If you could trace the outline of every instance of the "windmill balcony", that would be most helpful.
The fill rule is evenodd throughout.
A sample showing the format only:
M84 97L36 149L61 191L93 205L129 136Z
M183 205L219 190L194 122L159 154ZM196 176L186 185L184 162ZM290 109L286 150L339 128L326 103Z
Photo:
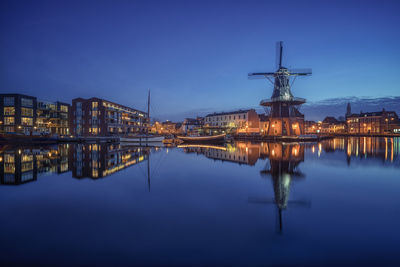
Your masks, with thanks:
M290 99L282 97L273 97L275 98L265 99L260 102L261 107L262 106L270 106L274 103L279 102L290 102L290 104L295 105L305 104L306 100L307 99L295 97L291 97Z

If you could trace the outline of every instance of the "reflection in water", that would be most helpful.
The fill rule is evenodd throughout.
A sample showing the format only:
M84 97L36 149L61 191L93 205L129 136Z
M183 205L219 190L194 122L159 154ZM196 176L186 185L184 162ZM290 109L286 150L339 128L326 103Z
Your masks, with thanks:
M400 167L400 138L348 137L350 138L337 138L317 143L300 144L296 143L289 144L279 143L260 143L240 142L223 146L207 145L186 145L178 146L188 153L197 153L205 155L207 158L254 166L259 159L270 159L261 174L271 176L275 193L275 201L280 211L286 208L290 184L292 180L304 176L297 170L297 166L304 160L305 149L311 150L311 153L319 157L324 153L328 154L334 152L344 155L349 166L353 162L360 164L368 165L372 162L380 162L396 167ZM108 176L130 166L134 165L149 158L150 152L150 147L125 146L103 143L101 144L63 144L51 146L32 147L24 146L11 146L7 145L0 147L0 183L6 185L18 185L37 180L38 175L49 173L55 173L59 174L71 171L74 178L86 178L96 179ZM148 172L151 172L148 159ZM338 158L343 161L343 156Z
M367 163L366 160L371 163L378 159L385 164L390 164L396 166L400 166L400 138L396 137L386 138L378 137L374 138L368 137L350 137L348 138L336 138L322 142L317 145L312 145L311 148L312 153L316 153L318 149L318 156L320 156L322 151L327 152L325 153L344 151L346 156L346 160L349 166L352 160L365 160L361 163Z
M400 142L400 138L393 138L351 137L349 138L337 138L328 140L318 143L308 143L304 144L294 143L259 143L255 144L248 142L238 142L233 145L220 146L200 145L189 145L179 146L187 153L195 153L202 154L208 158L215 160L227 161L239 164L254 166L259 158L263 159L268 158L265 168L260 172L263 177L270 177L273 185L274 195L274 199L249 198L249 203L263 203L276 205L278 213L278 218L279 232L282 232L282 211L286 209L289 203L291 205L309 207L311 202L302 200L289 200L290 187L293 180L299 180L306 177L298 168L299 164L305 160L305 149L310 149L313 154L317 154L319 158L323 153L340 152L344 155L349 165L350 165L352 158L363 158L362 164L368 165L372 161L379 158L385 164L390 164L396 167L399 167ZM339 160L343 160L342 156Z
M105 177L128 167L136 164L148 158L150 151L149 147L127 146L122 146L118 144L110 144L105 143L101 144L76 144L72 155L73 167L72 172L72 176L76 178L86 178L86 177L94 179Z
M70 162L68 156L69 152L68 152L70 145L66 144L62 145L54 146L47 146L38 148L26 147L18 147L8 146L0 147L0 174L1 184L12 185L18 185L37 180L38 174L52 173L56 173L58 174L70 171Z
M123 169L141 162L149 158L150 151L150 147L122 146L115 144L60 144L62 145L35 147L19 147L5 146L0 148L0 174L1 184L8 185L19 185L37 180L38 175L49 173L55 173L60 174L65 172L72 171L72 176L79 179L87 177L94 179L108 176ZM148 172L150 171L149 166L150 162L148 160Z
M308 206L310 204L305 201L289 201L290 186L292 181L306 177L299 171L298 166L300 163L304 161L304 147L296 143L291 144L271 143L266 145L266 152L269 159L264 170L261 171L261 175L271 177L274 191L274 200L272 201L254 198L250 198L248 202L257 203L273 203L277 205L279 224L279 232L282 232L283 225L282 222L282 211L287 208L288 204L304 205Z

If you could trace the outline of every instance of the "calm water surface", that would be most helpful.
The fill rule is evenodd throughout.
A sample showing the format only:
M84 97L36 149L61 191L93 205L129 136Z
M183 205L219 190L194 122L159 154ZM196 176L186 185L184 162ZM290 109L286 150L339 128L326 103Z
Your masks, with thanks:
M211 264L216 265L323 264L400 265L400 138L353 138L331 140L313 144L251 143L239 143L223 146L187 146L175 148L152 148L101 144L81 145L65 144L56 146L28 147L0 146L0 265L130 265L135 264L164 265Z

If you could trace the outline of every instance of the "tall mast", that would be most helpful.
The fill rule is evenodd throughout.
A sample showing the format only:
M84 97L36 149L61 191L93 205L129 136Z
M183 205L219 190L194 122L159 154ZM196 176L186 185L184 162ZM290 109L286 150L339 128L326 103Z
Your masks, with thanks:
M146 129L147 134L149 133L150 121L150 88L148 92L148 96L147 111L147 117L148 121L147 130Z

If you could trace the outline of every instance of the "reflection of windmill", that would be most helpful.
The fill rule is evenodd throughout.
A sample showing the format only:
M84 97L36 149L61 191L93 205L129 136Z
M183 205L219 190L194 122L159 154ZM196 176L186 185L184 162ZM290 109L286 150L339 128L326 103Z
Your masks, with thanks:
M298 145L269 144L271 153L269 157L269 163L264 170L261 171L261 175L271 176L275 195L274 199L253 198L249 198L249 203L270 204L275 204L278 210L279 228L279 232L282 232L283 225L282 224L282 211L286 209L288 205L308 206L311 204L307 201L299 200L289 200L290 186L292 179L300 179L305 177L297 168L300 163L304 158L304 148Z
M264 106L269 114L269 126L266 134L275 136L298 135L304 133L304 115L299 112L299 108L301 104L305 103L306 99L293 97L291 91L291 87L297 76L308 76L312 74L311 69L289 69L282 66L283 46L282 47L283 42L278 42L277 60L278 64L276 72L268 72L250 73L248 74L249 78L266 78L275 86L271 98L260 102L260 105Z

